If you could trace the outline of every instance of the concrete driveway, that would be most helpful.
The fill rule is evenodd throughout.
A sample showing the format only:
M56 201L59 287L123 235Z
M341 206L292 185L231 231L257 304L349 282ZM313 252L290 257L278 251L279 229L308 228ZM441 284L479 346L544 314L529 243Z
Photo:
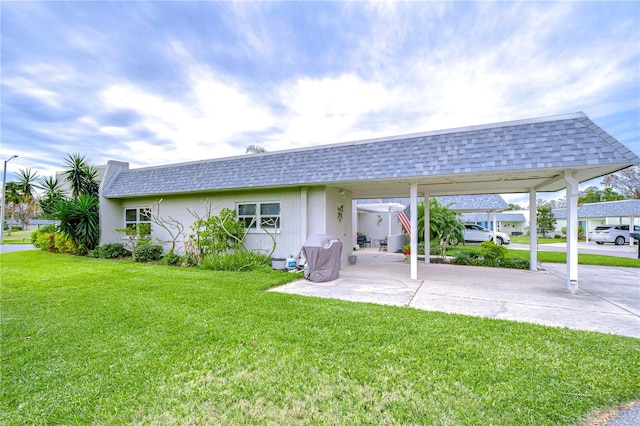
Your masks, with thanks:
M579 266L579 290L575 295L565 291L565 264L543 264L544 270L534 271L422 263L418 265L418 280L409 280L410 272L403 255L383 252L379 252L374 249L357 252L357 265L343 265L339 279L324 284L301 280L276 288L271 291L309 296L410 307L420 309L526 322L635 337L640 339L640 269L583 265Z

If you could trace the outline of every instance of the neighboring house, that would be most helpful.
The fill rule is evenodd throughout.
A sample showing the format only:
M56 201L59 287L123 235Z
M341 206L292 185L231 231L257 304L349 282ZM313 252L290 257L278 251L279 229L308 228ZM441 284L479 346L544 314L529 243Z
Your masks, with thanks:
M588 233L600 225L611 224L640 225L640 200L632 199L630 200L624 200L605 202L583 204L578 209L578 219L579 225L583 228L585 238L588 238ZM555 232L562 235L562 230L566 225L566 211L562 210L553 210L553 213L557 220Z
M356 242L353 223L352 200L410 197L411 208L415 209L416 193L426 197L456 194L517 193L553 192L580 182L617 171L640 162L639 158L596 125L583 113L571 114L351 142L307 148L134 169L130 169L128 163L109 161L105 168L100 193L101 243L120 241L114 230L127 224L149 220L144 212L161 199L159 215L181 221L188 231L194 218L189 209L202 216L205 209L202 202L208 200L215 212L224 207L235 209L244 220L255 218L257 224L249 232L247 243L251 249L269 251L270 240L262 229L263 217L276 218L278 222L276 256L298 254L308 235L318 233L335 235L344 242L343 262ZM152 226L152 236L167 240L167 234L159 226ZM411 277L415 278L417 271L411 263ZM498 151L500 156L486 154Z
M497 230L508 234L509 235L514 236L523 235L526 231L527 221L523 213L496 213ZM464 221L467 222L475 223L489 229L493 229L493 223L491 218L487 218L487 214L477 213L466 213L462 215Z

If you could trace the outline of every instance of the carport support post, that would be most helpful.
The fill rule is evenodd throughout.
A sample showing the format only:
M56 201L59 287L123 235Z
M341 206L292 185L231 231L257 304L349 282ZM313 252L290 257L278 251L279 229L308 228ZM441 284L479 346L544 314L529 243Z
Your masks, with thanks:
M565 180L568 184L566 190L567 212L567 241L566 245L567 249L567 291L575 294L578 290L578 249L577 245L578 241L578 215L577 211L578 207L578 183L573 172L565 171Z
M529 195L529 212L530 216L529 221L530 225L529 229L530 237L530 270L535 271L537 270L537 215L536 202L537 204L536 196L537 196L535 188L531 188Z
M430 206L429 193L423 194L424 202L423 200L424 214L423 218L424 222L424 230L425 252L425 264L430 264Z
M417 222L417 182L412 182L410 189L410 235L410 254L411 280L417 280L418 239L417 232L418 227Z

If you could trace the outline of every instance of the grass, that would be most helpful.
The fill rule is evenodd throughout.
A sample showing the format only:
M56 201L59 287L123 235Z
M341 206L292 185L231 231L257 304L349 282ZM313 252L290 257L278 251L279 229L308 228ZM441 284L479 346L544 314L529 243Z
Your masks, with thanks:
M640 268L640 259L625 258L612 256L578 253L578 264L623 267L631 267ZM538 261L542 262L557 263L566 263L566 253L562 252L539 251L537 253ZM447 256L455 256L459 252L480 251L478 246L455 246L447 251ZM529 260L530 250L510 249L507 254L507 258L520 258Z
M32 230L20 231L12 231L10 237L7 233L7 230L4 231L3 244L31 244L31 236Z
M640 397L640 339L394 307L297 296L264 291L292 279L288 273L225 273L58 255L31 251L0 255L2 278L2 360L0 424L146 424L307 424L576 425L601 411Z
M565 243L567 238L538 238L536 242L539 244ZM523 244L529 244L531 239L527 236L512 236L510 238L512 243Z

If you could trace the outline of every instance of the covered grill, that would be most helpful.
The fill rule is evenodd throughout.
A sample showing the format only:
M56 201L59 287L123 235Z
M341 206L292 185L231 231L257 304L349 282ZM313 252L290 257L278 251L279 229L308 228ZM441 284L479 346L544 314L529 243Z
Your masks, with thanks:
M305 278L315 282L322 282L334 280L339 277L340 261L343 244L337 237L331 235L319 234L311 234L307 239L302 248L302 252L306 260L307 266L305 270Z

